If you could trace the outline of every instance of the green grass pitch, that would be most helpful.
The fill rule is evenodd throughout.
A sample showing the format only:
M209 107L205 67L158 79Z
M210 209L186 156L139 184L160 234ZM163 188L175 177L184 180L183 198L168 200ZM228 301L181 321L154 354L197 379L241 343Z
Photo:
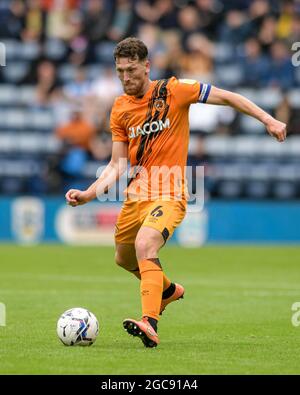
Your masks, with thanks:
M139 282L131 275L116 266L113 260L114 252L112 248L48 246L24 247L10 246L0 246L0 301L6 305L7 326L0 326L0 374L9 374L300 374L300 328L292 325L292 304L300 300L300 247L210 246L197 249L186 249L168 246L161 251L160 258L166 272L172 280L182 283L186 289L185 298L168 306L159 324L160 346L155 349L145 349L140 340L129 336L122 328L123 318L140 318ZM98 317L100 324L100 335L92 347L66 347L56 337L56 322L62 312L69 308L77 306L89 308Z

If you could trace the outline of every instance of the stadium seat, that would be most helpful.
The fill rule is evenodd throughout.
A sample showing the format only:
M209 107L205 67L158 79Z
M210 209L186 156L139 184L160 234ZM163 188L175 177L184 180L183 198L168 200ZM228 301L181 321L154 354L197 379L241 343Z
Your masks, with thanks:
M300 176L299 171L299 163L287 162L285 160L285 163L281 163L278 167L276 174L276 179L277 179L282 182L292 182L298 180L299 180Z
M262 158L269 157L277 158L282 156L284 154L284 150L286 146L281 145L274 139L270 138L266 135L265 137L259 139L259 144L257 144L257 154L261 156Z
M210 136L205 139L205 149L208 154L214 156L214 155L219 157L222 156L227 156L230 154L231 148L231 143L230 138L226 137L214 136Z
M100 78L99 77L103 71L103 66L102 66L99 64L91 64L93 65L86 66L86 68L87 78L90 80L96 80L94 79Z
M0 105L3 106L8 106L13 104L17 101L19 93L18 94L18 89L12 84L1 84L0 89Z
M294 199L297 195L297 187L295 183L286 181L282 181L280 182L276 182L273 187L273 193L274 197L281 200L286 199Z
M29 70L30 65L28 62L24 61L16 61L18 62L13 62L8 66L10 67L3 67L2 70L3 77L6 82L11 83L17 84L18 83L25 77Z
M35 93L36 89L35 86L27 85L22 85L24 86L20 86L17 91L18 91L17 99L16 99L19 104L26 105L29 103L33 102L33 101L35 97Z
M47 58L51 60L56 61L62 60L65 56L67 51L66 47L63 41L58 39L49 39L45 42L44 47L44 53Z
M253 181L251 182L247 182L245 186L245 193L247 197L257 199L261 199L266 198L269 194L269 184L265 181Z
M295 68L295 77L297 85L300 86L300 66L299 66Z
M34 42L24 42L22 43L21 43L18 49L18 53L17 55L19 59L25 60L32 61L38 58L40 54L40 47L38 43Z
M18 159L11 157L8 159L0 159L0 177L26 177L38 174L42 171L42 167L40 162L35 160L29 159Z
M242 137L237 136L235 137L230 139L231 144L230 145L230 156L235 157L253 157L256 155L257 149L257 140L251 136L240 136Z
M16 195L24 192L24 179L19 177L5 177L1 179L0 186L0 192L1 194L12 195Z
M280 90L275 88L265 88L257 91L255 100L256 104L260 106L266 110L274 110L280 103L282 99L282 94Z
M3 111L0 115L0 129L13 130L21 130L25 128L26 122L26 115L24 111L17 109L8 109L10 110Z
M92 161L90 160L86 162L83 168L81 173L84 177L91 178L95 177L99 168L106 165L106 161L104 164L104 162L102 163L98 161Z
M219 196L225 198L235 199L241 197L243 192L243 186L242 182L233 180L227 180L225 181L221 181L217 187Z
M0 155L3 155L3 153L9 153L13 151L15 147L12 135L14 134L10 133L3 133L1 130L0 137Z
M238 64L234 63L228 65L216 66L215 70L217 82L220 86L220 87L229 88L233 88L237 86L242 82L243 74L242 69Z
M47 110L34 110L36 111L32 111L28 112L28 119L27 128L31 129L31 128L35 130L40 131L42 130L51 132L55 126L54 122L54 118L51 111Z
M7 60L11 66L13 63L11 62L16 60L21 61L23 60L30 61L37 59L40 54L40 46L37 42L31 41L25 41L21 42L13 39L7 40L0 40L5 45L6 55Z
M286 151L289 157L293 157L298 158L300 157L300 136L290 136L288 140L287 141L288 144L285 144Z
M266 182L276 174L277 168L277 164L273 162L275 161L268 162L263 159L264 160L259 163L251 163L251 164L248 168L247 172L246 177L249 181L258 182Z
M300 108L300 89L298 88L299 89L294 89L289 92L288 95L288 99L290 103L293 108L298 109ZM300 66L299 69L300 71ZM300 72L299 73L300 75Z
M14 39L1 39L1 43L5 46L5 52L7 63L8 61L11 65L11 61L16 59L18 57L19 47L19 41Z
M74 66L70 64L62 64L58 69L58 76L61 81L65 83L70 81L74 79L76 70L75 66Z
M258 90L250 89L252 88L242 88L238 87L236 90L236 93L238 93L244 96L250 100L256 102L257 98L257 96Z
M234 51L233 46L227 43L219 42L220 43L216 43L214 53L214 60L217 66L218 65L224 65L227 63L232 62L233 57L234 55Z
M259 133L263 133L265 130L265 128L263 124L257 120L244 114L240 115L240 123L242 131L243 132L249 134L254 134L254 133L258 134Z
M110 65L114 63L113 57L113 53L115 45L114 43L110 42L104 42L97 45L95 51L97 59L98 59L101 63Z

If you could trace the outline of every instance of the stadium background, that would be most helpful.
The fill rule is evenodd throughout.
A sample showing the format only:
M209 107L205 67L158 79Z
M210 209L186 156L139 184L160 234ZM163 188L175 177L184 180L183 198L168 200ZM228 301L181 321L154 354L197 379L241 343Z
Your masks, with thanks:
M299 374L299 311L295 302L299 300L300 146L300 66L293 67L292 58L300 59L292 48L293 43L300 41L300 1L266 0L152 0L27 0L0 0L0 43L0 100L0 374ZM112 102L121 89L114 72L112 53L116 42L129 35L137 35L149 46L153 78L179 77L192 78L244 94L288 125L288 139L280 144L267 135L263 125L224 106L192 105L190 115L191 138L189 149L189 164L205 166L205 206L202 212L189 214L170 242L160 253L161 262L169 277L185 286L185 299L169 306L159 323L160 346L151 353L122 330L122 320L127 317L137 317L140 311L139 284L134 277L114 265L113 230L120 204L96 202L75 209L65 205L64 194L68 188L84 188L94 180L98 167L106 164L112 151L108 120ZM90 348L62 347L55 333L57 319L64 310L76 306L87 307L98 317L100 324L99 340Z
M189 149L189 165L205 165L205 211L200 215L187 218L180 236L176 233L173 240L192 245L208 242L239 241L300 241L299 227L300 209L297 201L300 195L299 169L300 131L300 68L292 65L292 44L300 40L299 1L231 0L163 1L53 0L9 1L1 0L0 5L0 40L5 45L6 65L0 68L0 205L1 209L0 240L25 242L58 241L77 243L112 243L112 232L119 206L94 204L71 211L64 206L63 197L68 188L84 188L95 179L97 168L107 163L111 150L111 138L109 130L109 115L114 98L123 91L115 74L112 53L116 42L129 35L139 36L149 47L152 79L175 76L195 79L244 94L279 119L287 123L289 136L285 144L279 144L268 136L263 125L249 117L224 106L191 105L190 115L191 139Z

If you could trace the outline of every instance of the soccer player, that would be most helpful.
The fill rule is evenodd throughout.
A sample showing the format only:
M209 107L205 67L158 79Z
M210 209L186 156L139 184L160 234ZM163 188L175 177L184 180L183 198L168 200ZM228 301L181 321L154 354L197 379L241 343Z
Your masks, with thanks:
M171 281L163 271L158 255L160 249L170 237L185 216L187 199L185 191L184 169L187 159L189 134L188 113L190 104L199 102L220 105L227 105L259 120L265 125L267 132L281 142L286 139L286 125L274 118L242 95L214 87L209 84L190 80L181 80L174 77L163 80L153 81L149 80L150 66L147 47L138 38L130 37L118 43L114 52L116 71L126 93L115 99L111 114L111 128L113 144L111 160L99 178L85 191L71 189L66 194L67 203L72 206L84 204L96 198L115 182L127 168L127 157L134 172L126 191L126 197L117 221L115 235L116 252L115 257L116 263L140 279L142 310L142 320L127 319L122 322L128 333L141 339L146 347L154 347L158 345L157 324L161 314L168 304L184 296L184 287ZM164 191L165 182L157 168L178 169L173 178L167 176L168 194Z

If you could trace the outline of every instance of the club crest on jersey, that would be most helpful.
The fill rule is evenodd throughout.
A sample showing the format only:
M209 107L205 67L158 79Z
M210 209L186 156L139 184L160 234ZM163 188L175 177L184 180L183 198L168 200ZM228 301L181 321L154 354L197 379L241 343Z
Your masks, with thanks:
M160 98L159 98L154 101L154 108L158 111L163 111L165 109L166 105L166 103L164 99Z
M170 121L168 117L166 120L160 120L149 122L146 123L141 126L139 125L135 127L129 127L129 133L128 137L130 138L134 138L139 136L140 135L147 135L147 134L159 132L165 129L170 127Z

